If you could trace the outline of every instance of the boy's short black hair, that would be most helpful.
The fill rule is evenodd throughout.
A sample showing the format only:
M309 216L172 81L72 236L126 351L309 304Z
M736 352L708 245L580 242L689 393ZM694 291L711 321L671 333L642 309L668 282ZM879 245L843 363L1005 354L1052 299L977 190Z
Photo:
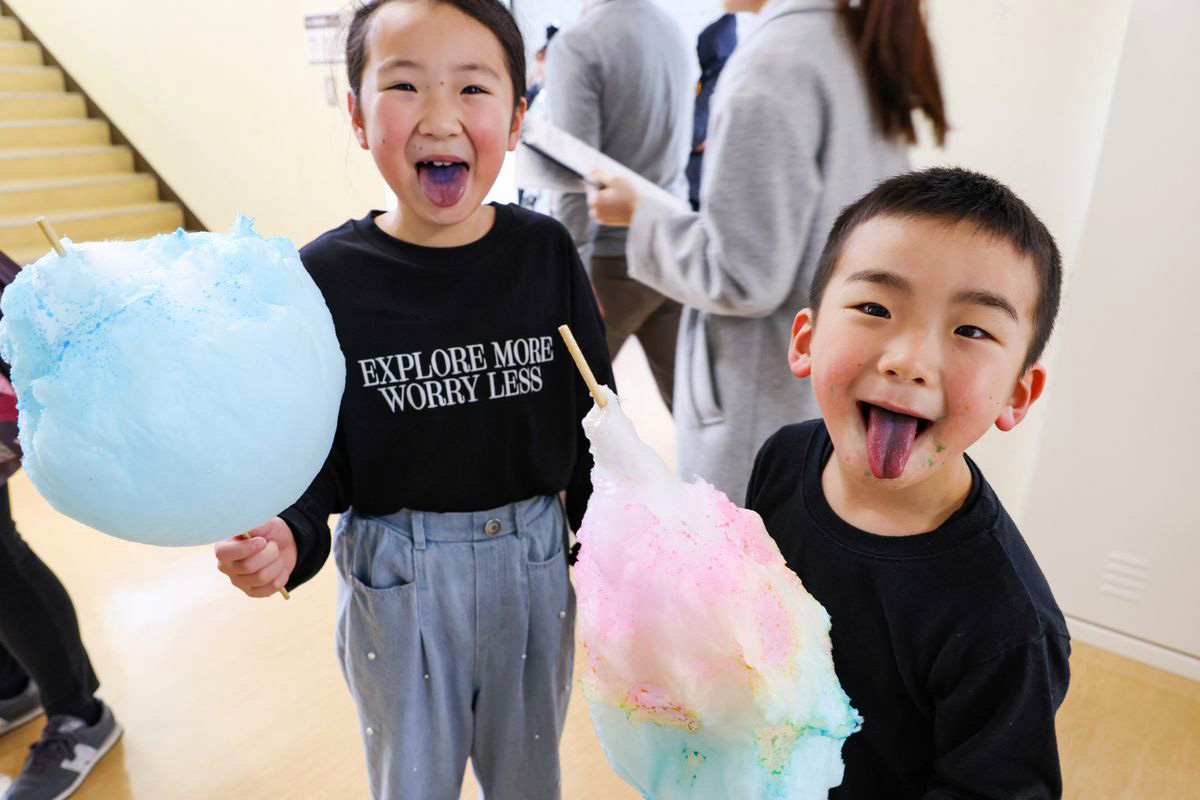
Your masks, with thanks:
M831 228L811 283L809 302L815 319L826 287L833 273L844 243L855 229L872 218L883 216L926 216L942 219L949 223L968 222L1012 245L1018 253L1029 258L1033 263L1039 286L1034 318L1034 332L1024 367L1028 368L1040 358L1053 328L1060 302L1062 275L1060 254L1052 235L1029 207L1007 187L993 178L963 168L933 168L899 175L881 183L841 213Z

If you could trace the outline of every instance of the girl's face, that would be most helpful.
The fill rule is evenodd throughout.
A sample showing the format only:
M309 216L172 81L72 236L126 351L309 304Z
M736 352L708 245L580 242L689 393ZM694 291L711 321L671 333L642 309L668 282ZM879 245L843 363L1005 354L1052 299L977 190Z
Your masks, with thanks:
M481 23L449 5L426 0L386 3L372 17L365 41L367 56L357 99L352 92L349 101L353 125L360 145L371 152L378 168L399 201L402 228L418 240L476 220L485 197L499 173L506 152L516 148L525 104L516 107L504 52L498 38Z

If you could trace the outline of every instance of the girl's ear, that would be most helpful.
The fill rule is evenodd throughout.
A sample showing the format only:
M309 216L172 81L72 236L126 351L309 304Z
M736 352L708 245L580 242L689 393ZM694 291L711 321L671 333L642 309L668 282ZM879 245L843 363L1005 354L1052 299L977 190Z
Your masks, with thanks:
M792 336L788 351L788 361L790 369L795 376L802 379L810 376L812 364L811 347L814 320L811 308L805 308L798 313L793 321Z
M353 91L347 91L347 103L355 136L361 148L365 150L369 149L365 126L356 96Z
M527 109L527 103L526 99L522 97L514 109L507 148L508 151L514 151L520 139L521 129L523 123L523 119Z
M1046 378L1046 369L1040 364L1034 364L1028 368L1018 381L1009 400L1008 404L1004 407L995 422L996 427L1002 431L1011 431L1024 419L1033 403L1039 398L1045 386Z

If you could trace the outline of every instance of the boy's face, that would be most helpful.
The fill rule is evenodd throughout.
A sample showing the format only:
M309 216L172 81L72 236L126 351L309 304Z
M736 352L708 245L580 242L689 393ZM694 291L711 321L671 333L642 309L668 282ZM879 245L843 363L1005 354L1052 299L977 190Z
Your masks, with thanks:
M993 424L1006 432L1019 423L1044 386L1045 370L1039 365L1022 370L1033 332L1033 316L1038 290L1033 264L1005 242L979 231L970 223L951 224L935 218L882 216L863 223L849 235L823 297L815 326L811 309L802 310L795 319L789 361L794 375L810 378L836 450L835 455L847 476L897 488L918 484L954 461Z

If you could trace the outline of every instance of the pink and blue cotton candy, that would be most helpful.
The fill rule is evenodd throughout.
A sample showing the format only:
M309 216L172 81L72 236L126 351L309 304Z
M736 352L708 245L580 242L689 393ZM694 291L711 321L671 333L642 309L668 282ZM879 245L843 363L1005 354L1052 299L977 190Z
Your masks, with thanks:
M594 408L584 422L595 459L593 494L579 536L582 547L574 578L579 600L579 636L587 662L582 688L605 753L618 775L652 800L817 800L842 781L841 745L862 723L834 674L827 614L788 567L757 514L738 507L705 482L683 483L637 435L609 392L606 409Z
M22 270L3 295L0 352L9 363L18 400L20 437L27 474L44 497L60 512L115 537L163 546L211 543L261 525L299 498L322 466L332 444L345 377L345 364L327 307L290 241L283 238L262 239L242 217L229 234L179 232L139 241L68 244L64 257L51 253Z

